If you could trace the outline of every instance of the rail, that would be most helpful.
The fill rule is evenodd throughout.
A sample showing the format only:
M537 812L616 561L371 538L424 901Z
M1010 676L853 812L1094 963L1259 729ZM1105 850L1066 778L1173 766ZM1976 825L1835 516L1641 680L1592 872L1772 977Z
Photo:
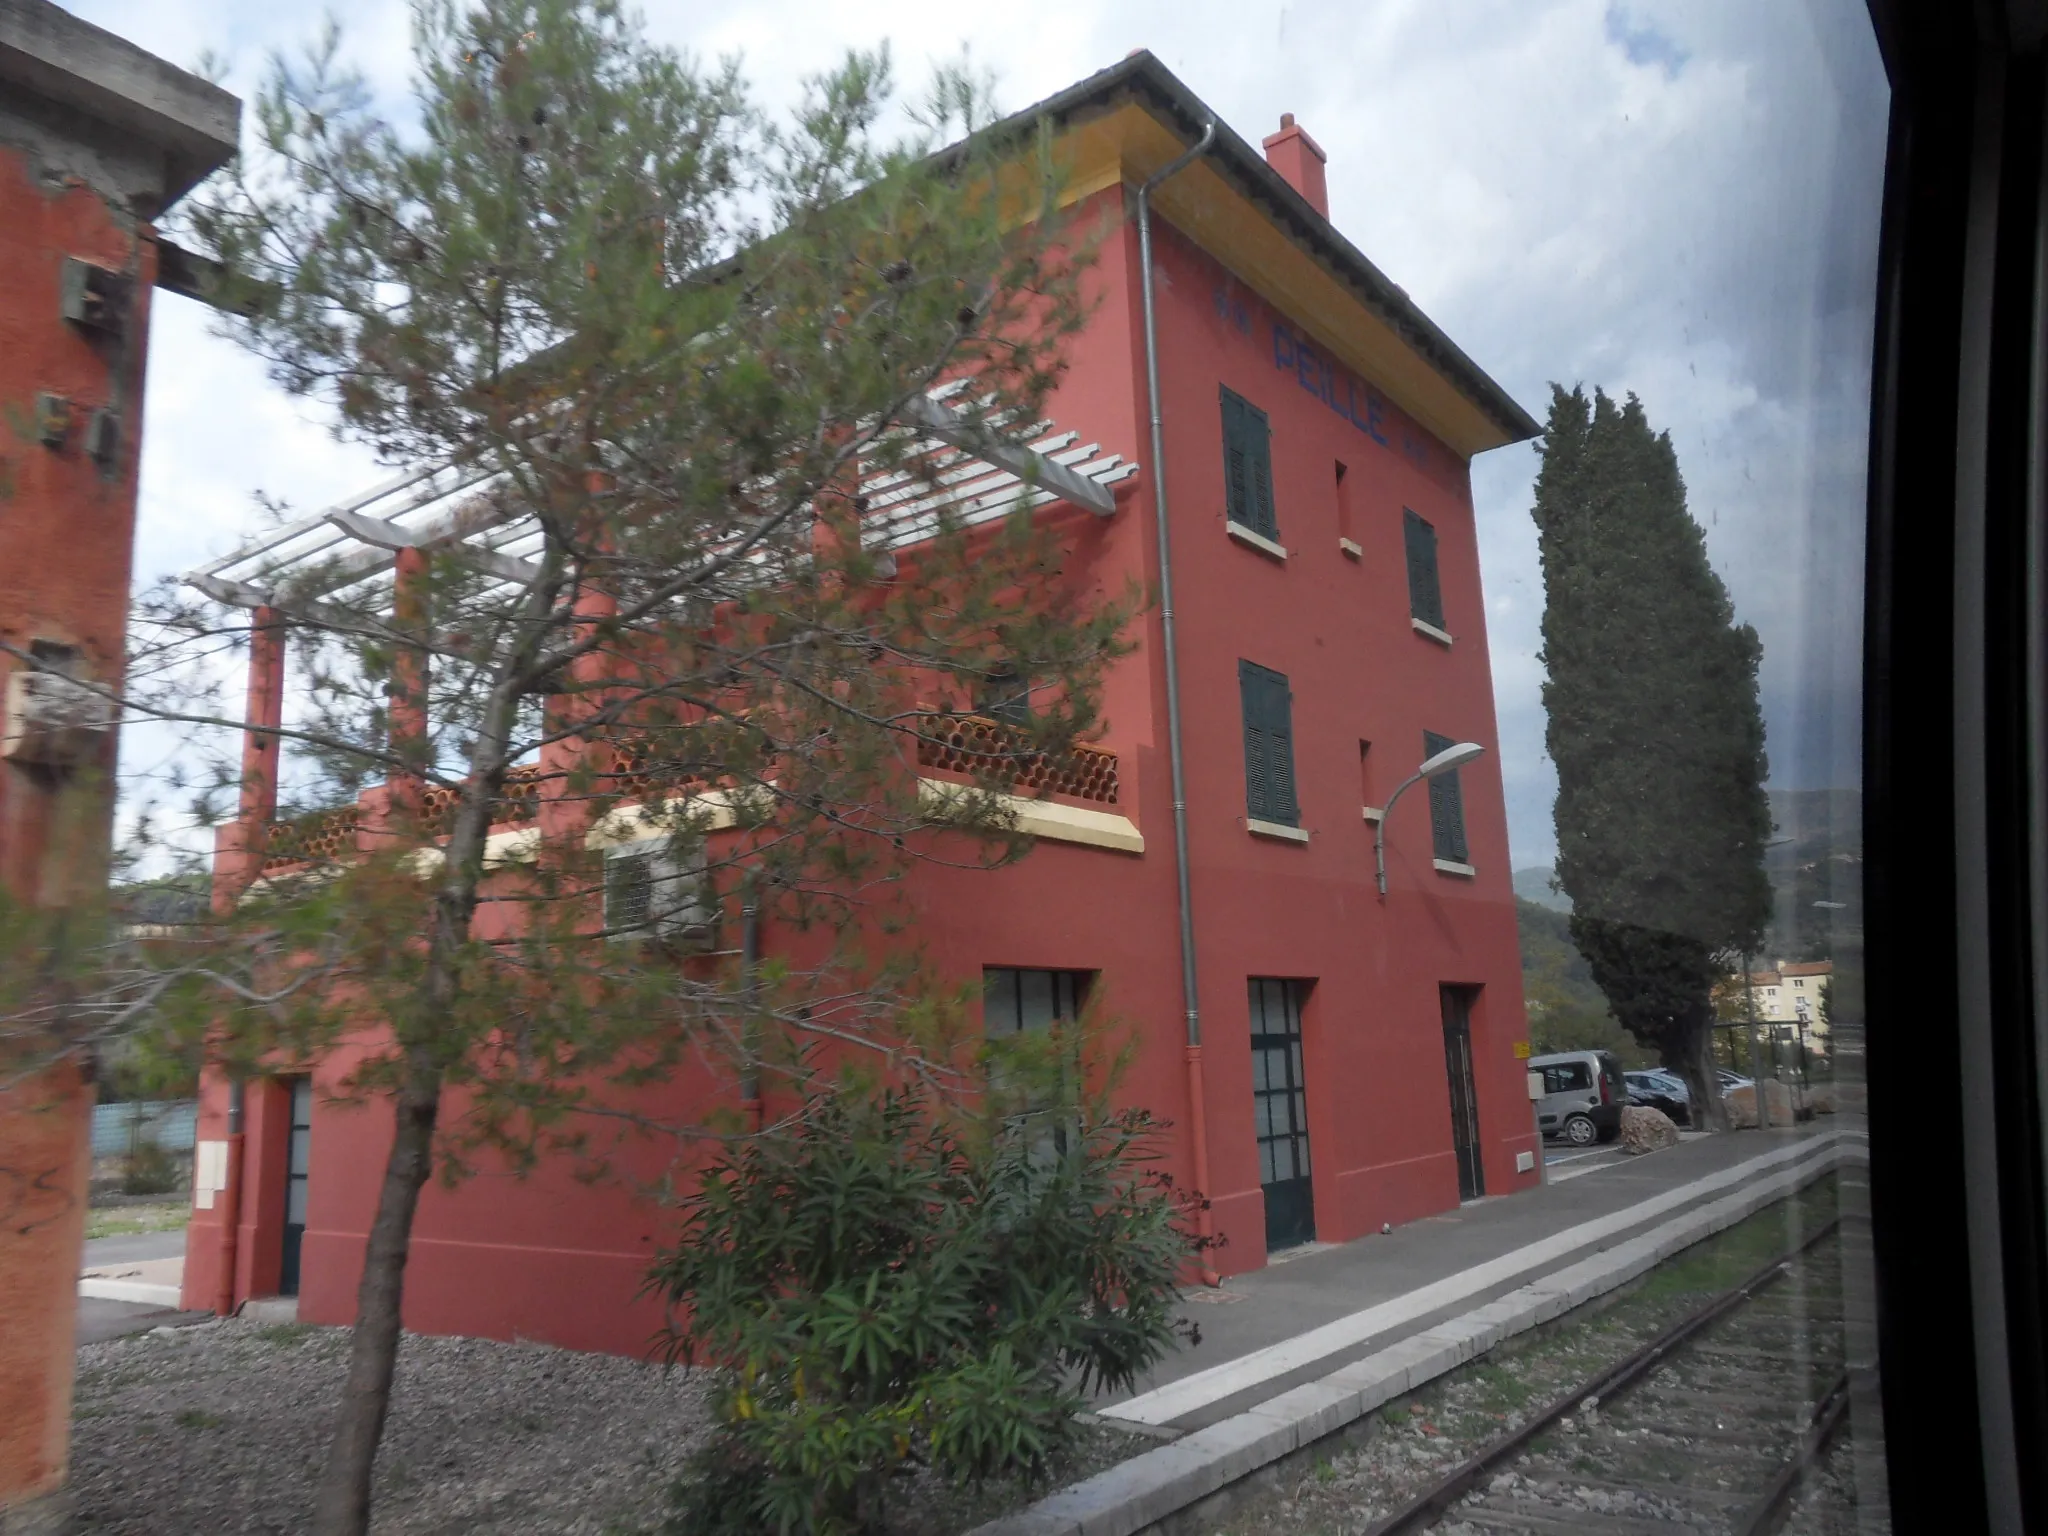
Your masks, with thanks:
M1615 1398L1667 1366L1702 1335L1788 1273L1793 1265L1839 1228L1839 1218L1830 1220L1790 1250L1762 1266L1743 1281L1711 1299L1639 1349L1558 1398L1519 1427L1500 1436L1415 1497L1368 1528L1364 1536L1390 1536L1423 1529L1446 1516L1481 1484L1527 1452L1536 1439L1576 1413L1608 1407ZM1848 1401L1847 1372L1843 1369L1820 1396L1794 1454L1779 1463L1760 1496L1742 1511L1732 1529L1737 1536L1751 1536L1772 1530L1808 1469L1824 1452L1842 1423ZM1676 1495L1683 1490L1666 1487L1658 1491Z

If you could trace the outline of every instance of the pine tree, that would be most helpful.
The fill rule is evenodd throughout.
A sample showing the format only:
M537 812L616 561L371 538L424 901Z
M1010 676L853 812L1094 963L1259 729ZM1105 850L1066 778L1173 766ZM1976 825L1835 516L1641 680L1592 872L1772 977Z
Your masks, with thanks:
M1636 396L1618 406L1603 393L1555 387L1534 502L1545 581L1544 653L1547 744L1560 780L1554 809L1560 885L1573 901L1571 932L1621 1024L1687 1081L1705 1124L1724 1124L1711 1055L1712 987L1730 956L1755 949L1771 912L1763 854L1771 823L1763 782L1767 767L1756 681L1762 646L1753 627L1736 622L1728 591L1708 561L1702 530L1687 512L1684 486L1669 434L1654 432Z
M1083 323L1092 236L1066 219L1047 130L998 128L978 79L941 69L906 138L884 138L893 95L886 54L849 56L781 123L755 108L733 64L712 71L654 43L616 0L420 0L415 7L415 126L386 122L329 35L303 68L275 65L251 156L190 211L191 234L245 297L233 330L289 389L329 401L341 432L398 466L481 487L465 506L531 526L522 559L451 545L403 551L402 582L326 580L316 602L286 582L248 620L234 592L144 602L128 713L200 727L236 725L209 659L268 623L287 630L300 686L280 740L299 782L334 797L254 834L300 872L217 895L212 919L130 966L132 1006L107 983L107 1017L153 1014L155 1034L234 1076L349 1053L338 1093L390 1108L394 1136L364 1259L346 1384L311 1529L360 1536L392 1388L413 1220L424 1183L492 1155L517 1172L544 1155L594 1159L620 1126L685 1138L702 1124L648 1124L635 1093L701 1068L798 1097L839 1052L911 1072L898 1047L947 1007L858 942L912 858L1001 861L1027 851L1001 804L1019 762L1058 759L1099 726L1100 686L1135 602L1064 580L1058 534L1028 506L973 523L938 495L939 456L923 445L931 391L950 382L968 435L1006 448L1028 441ZM608 931L612 869L657 869L683 894L676 931L735 934L753 919L806 932L804 960L671 956L643 915ZM999 678L1031 678L1035 705L986 781L936 803L920 793L917 758ZM885 473L938 505L899 563L858 487ZM609 863L591 839L619 815L661 844L659 862ZM494 854L492 828L531 826L531 845Z

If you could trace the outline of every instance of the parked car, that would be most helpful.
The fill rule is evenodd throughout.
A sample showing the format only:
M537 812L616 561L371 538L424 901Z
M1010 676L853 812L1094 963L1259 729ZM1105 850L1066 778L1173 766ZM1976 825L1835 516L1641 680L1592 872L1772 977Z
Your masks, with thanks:
M1680 1125L1690 1124L1690 1097L1688 1085L1674 1073L1661 1069L1644 1069L1625 1072L1628 1102L1642 1107L1655 1108Z
M1530 1059L1528 1069L1543 1074L1544 1095L1538 1102L1538 1124L1545 1137L1559 1137L1577 1147L1612 1140L1619 1132L1621 1111L1628 1097L1621 1061L1609 1052L1589 1050L1546 1055Z
M1754 1087L1753 1079L1724 1068L1717 1071L1720 1084L1721 1097L1725 1097L1738 1088Z

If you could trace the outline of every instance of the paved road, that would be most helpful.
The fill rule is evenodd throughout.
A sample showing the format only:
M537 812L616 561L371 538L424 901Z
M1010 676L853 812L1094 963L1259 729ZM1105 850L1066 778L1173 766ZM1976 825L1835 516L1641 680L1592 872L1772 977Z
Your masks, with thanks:
M170 1231L112 1236L88 1241L84 1244L83 1268L91 1269L111 1264L184 1256L186 1233L184 1229Z
M76 1340L81 1345L145 1331L158 1326L185 1326L209 1319L211 1313L180 1311L172 1307L80 1297ZM162 1232L118 1235L86 1241L81 1266L86 1269L183 1256L187 1233L180 1229Z

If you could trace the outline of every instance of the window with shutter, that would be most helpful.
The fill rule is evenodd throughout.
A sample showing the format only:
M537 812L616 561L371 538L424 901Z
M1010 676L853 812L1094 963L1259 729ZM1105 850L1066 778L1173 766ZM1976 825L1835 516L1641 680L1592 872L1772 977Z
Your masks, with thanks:
M1291 827L1299 824L1292 748L1291 697L1286 676L1241 659L1240 684L1245 747L1248 817Z
M1438 859L1463 864L1469 862L1459 778L1461 770L1455 769L1429 779L1429 789L1434 855ZM1424 736L1424 760L1455 745L1454 738L1425 731Z
M1404 531L1412 616L1440 630L1446 628L1438 568L1437 539L1433 526L1411 510L1404 510Z
M1226 514L1228 519L1266 538L1277 541L1279 536L1272 483L1269 419L1263 411L1224 386L1220 388L1225 460Z

